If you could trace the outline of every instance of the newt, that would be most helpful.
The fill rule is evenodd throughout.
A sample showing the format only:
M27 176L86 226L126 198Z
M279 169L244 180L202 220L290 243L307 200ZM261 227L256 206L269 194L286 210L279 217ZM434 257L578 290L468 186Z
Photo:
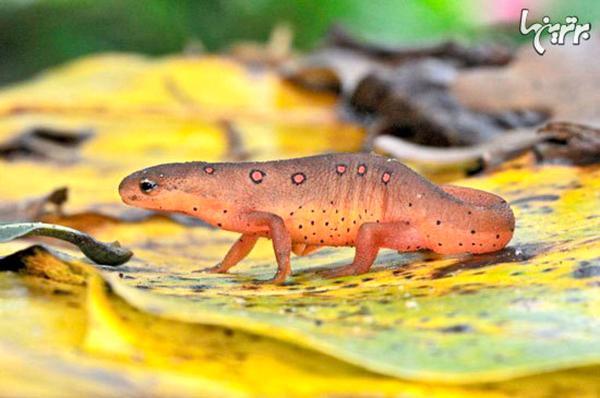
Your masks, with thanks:
M324 271L325 276L335 277L367 273L382 247L404 252L427 250L442 254L497 252L507 245L513 236L515 221L513 213L507 202L497 195L480 190L450 185L436 185L398 161L373 154L327 154L301 158L261 162L221 163L194 162L165 164L147 168L127 176L119 186L120 196L126 204L153 210L182 213L202 220L214 226L241 234L220 263L207 271L225 273L247 256L261 237L271 239L278 268L272 282L282 284L291 273L290 258L292 252L298 256L306 255L326 246L355 246L355 256L352 264Z

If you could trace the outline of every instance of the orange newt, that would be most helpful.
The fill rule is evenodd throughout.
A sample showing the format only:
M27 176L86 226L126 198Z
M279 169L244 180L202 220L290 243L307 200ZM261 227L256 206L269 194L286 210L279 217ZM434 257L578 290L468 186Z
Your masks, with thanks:
M324 275L333 277L362 274L369 270L381 247L407 252L428 249L441 254L490 252L502 249L512 238L515 223L513 213L506 201L496 195L479 190L447 185L437 186L398 161L371 154L330 154L310 157L266 162L226 163L193 162L158 165L131 174L120 183L119 191L124 203L143 208L183 213L203 220L217 227L242 234L219 264L208 271L225 273L249 254L261 236L272 239L278 270L271 282L282 283L291 272L290 253L305 255L325 246L354 246L356 250L353 264L325 271Z

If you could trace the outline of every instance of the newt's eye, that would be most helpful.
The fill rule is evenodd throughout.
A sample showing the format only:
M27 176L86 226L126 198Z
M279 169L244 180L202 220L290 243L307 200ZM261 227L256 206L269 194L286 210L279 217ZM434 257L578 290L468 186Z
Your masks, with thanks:
M144 180L141 180L139 185L142 192L147 193L149 193L157 187L157 183L151 180L147 179L142 179Z

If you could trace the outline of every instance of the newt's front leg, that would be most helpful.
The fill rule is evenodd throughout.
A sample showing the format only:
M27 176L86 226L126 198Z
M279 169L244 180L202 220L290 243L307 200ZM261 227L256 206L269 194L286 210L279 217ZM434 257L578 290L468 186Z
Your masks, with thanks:
M259 237L257 235L243 234L232 246L222 261L218 264L203 271L205 272L218 273L226 273L229 269L237 264L247 256L254 247Z
M355 258L351 264L333 269L320 272L320 274L326 277L338 277L362 274L368 272L376 258L380 247L392 247L397 246L399 242L405 242L414 241L414 234L415 230L403 222L395 222L393 223L366 223L361 225L356 238L355 253Z
M283 283L287 277L291 272L290 260L291 246L291 238L287 230L281 217L271 213L261 212L251 212L241 217L242 222L246 224L253 229L262 229L267 228L272 241L278 267L278 271L273 278L264 282ZM254 247L259 237L258 235L250 234L243 234L234 244L228 252L222 262L213 267L206 269L205 272L225 273L234 266L246 257Z
M266 282L270 282L278 284L283 283L291 273L290 258L292 244L290 234L286 229L283 219L275 214L263 212L252 212L244 216L244 221L255 227L267 227L273 243L273 247L276 259L278 265L278 269L274 277Z

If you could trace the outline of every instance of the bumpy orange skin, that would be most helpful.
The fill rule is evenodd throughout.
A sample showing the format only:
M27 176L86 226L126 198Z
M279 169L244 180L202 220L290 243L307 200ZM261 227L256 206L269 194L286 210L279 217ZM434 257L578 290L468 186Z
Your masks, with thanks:
M136 172L125 178L118 189L125 203L144 208L185 213L227 230L239 232L243 235L219 265L211 270L224 273L248 254L259 236L272 238L279 267L275 282L283 282L289 273L289 252L304 255L323 246L356 246L356 256L353 264L328 272L332 277L367 272L381 247L404 251L427 249L443 254L470 252L482 253L500 250L511 240L514 229L514 216L508 204L500 197L483 191L452 186L436 186L397 161L370 154L331 154L311 157L268 162L224 163L193 162L160 165Z

